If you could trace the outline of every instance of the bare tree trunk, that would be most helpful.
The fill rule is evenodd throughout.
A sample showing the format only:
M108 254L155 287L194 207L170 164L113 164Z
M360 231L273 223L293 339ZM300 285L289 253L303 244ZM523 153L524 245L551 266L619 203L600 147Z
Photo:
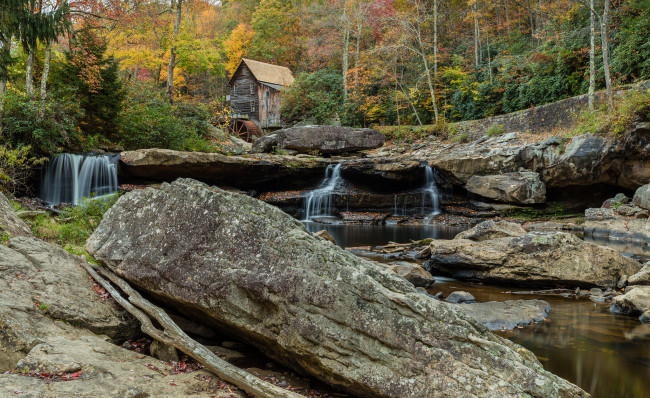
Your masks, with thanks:
M51 59L52 51L52 41L48 39L46 46L45 57L43 71L41 78L40 92L40 96L41 100L45 100L47 95L47 82L49 74L50 68Z
M479 29L478 10L477 1L475 1L474 6L474 48L475 68L478 69L479 67Z
M354 83L356 87L358 80L359 63L360 51L360 40L362 32L363 24L363 16L359 16L357 19L357 26L355 52L354 76Z
M434 72L434 78L437 82L438 74L438 0L433 0L433 39L434 43L433 47L434 57L434 66L433 64Z
M34 57L35 48L30 47L28 54L26 65L26 93L30 100L33 96L34 92L33 77Z
M604 5L603 16L601 22L601 38L602 48L603 66L606 85L607 98L609 111L613 111L614 106L613 101L613 91L610 71L608 41L608 34L607 30L609 17L610 0L604 0Z
M348 91L347 76L349 65L349 24L348 20L347 11L348 1L346 0L344 4L343 17L344 30L343 35L342 63L343 92L343 99L344 103L347 103L348 95Z
M2 133L3 127L4 105L4 100L6 92L7 82L6 76L2 76L0 79L0 133ZM10 37L3 35L3 39L1 43L2 47L2 51L8 53L11 45Z
M176 42L179 34L181 18L182 14L182 0L176 0L176 18L174 24L173 38L172 41L170 57L168 67L167 86L166 93L169 99L169 101L173 103L174 97L174 93L173 80L174 70L176 62Z
M590 39L589 62L589 73L588 104L590 110L594 110L595 81L595 21L594 0L590 0Z
M396 83L399 87L400 90L405 97L407 101L413 112L414 116L415 116L419 126L423 126L423 124L415 107L408 94L406 90L398 80L397 82L397 76L396 78Z

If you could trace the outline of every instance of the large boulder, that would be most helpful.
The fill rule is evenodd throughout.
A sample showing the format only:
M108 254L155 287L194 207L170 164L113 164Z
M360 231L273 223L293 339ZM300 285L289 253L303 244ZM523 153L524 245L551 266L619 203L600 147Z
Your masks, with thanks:
M339 154L377 148L382 146L384 141L384 136L376 130L367 128L356 128L337 126L300 126L280 130L274 133L277 137L277 149L284 149L295 150L301 153L306 153L317 152L323 154Z
M635 192L633 198L633 204L644 209L650 209L650 184L646 184L638 188Z
M494 175L478 176L472 176L468 181L465 188L471 193L500 202L520 204L531 204L544 203L546 199L546 189L545 184L541 181L538 173L534 172L514 172Z
M125 311L115 305L99 287L95 286L84 269L80 267L80 259L57 246L32 238L19 237L9 240L8 246L0 245L0 371L4 371L15 367L17 361L44 339L54 336L66 336L74 339L82 335L102 334L118 342L138 334L138 325Z
M611 312L617 314L635 315L637 316L642 314L646 311L650 310L650 286L630 286L625 290L625 294L614 297L610 309Z
M481 241L504 237L517 237L525 235L528 232L520 225L515 223L504 221L487 220L480 223L468 230L463 231L456 235L455 239L466 239L476 241Z
M495 238L490 240L476 241L458 238L451 240L433 240L430 245L430 258L424 266L433 274L445 274L460 278L513 283L527 283L537 285L557 285L615 287L621 278L635 274L642 267L639 263L622 255L615 250L585 242L570 233L554 232L530 232L521 236Z
M586 393L575 386L545 371L532 353L489 332L486 328L445 304L418 292L412 284L376 263L356 256L309 234L301 223L276 208L254 199L189 180L178 180L157 190L150 189L135 191L123 196L105 215L103 221L87 242L86 249L108 267L141 289L181 310L184 314L254 345L267 355L299 371L309 373L352 394L363 397L481 396L586 397Z
M33 236L31 230L27 224L17 216L7 198L0 192L0 234L5 233L12 237L16 237L20 236L29 237Z
M627 280L629 285L650 285L650 262L646 262L643 267L639 272L635 274L630 276Z

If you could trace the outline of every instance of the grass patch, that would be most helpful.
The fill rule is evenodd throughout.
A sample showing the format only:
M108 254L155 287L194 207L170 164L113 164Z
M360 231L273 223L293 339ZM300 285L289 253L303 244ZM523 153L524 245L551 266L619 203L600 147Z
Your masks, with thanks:
M488 136L496 136L501 135L505 133L505 126L501 124L492 124L494 125L490 125L486 132L487 137Z
M11 235L8 232L4 231L0 231L0 244L5 244L11 239Z
M31 221L32 231L36 237L48 242L60 245L70 252L77 255L86 254L83 248L85 242L102 220L104 213L114 205L120 195L116 194L100 198L86 198L77 206L64 209L59 215L55 216L48 214L39 215Z
M577 118L577 124L569 133L570 136L575 136L587 133L597 134L595 135L621 136L632 127L637 119L646 120L650 120L650 90L645 91L631 91L614 98L614 109L610 112L606 104L601 105L596 109L592 111L587 110L580 113Z
M413 142L413 141L426 138L430 136L449 136L452 131L452 129L455 130L455 125L442 121L438 123L420 126L411 125L391 126L373 126L373 128L379 131L385 136L387 140Z

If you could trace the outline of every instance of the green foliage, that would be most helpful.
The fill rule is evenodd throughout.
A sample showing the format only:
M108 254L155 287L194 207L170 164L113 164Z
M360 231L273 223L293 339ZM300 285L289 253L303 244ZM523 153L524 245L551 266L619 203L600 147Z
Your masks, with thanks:
M460 134L455 134L451 136L451 141L458 143L465 143L469 141L469 134L465 132L464 132Z
M606 104L602 104L599 108L593 111L585 110L578 115L578 121L576 125L569 134L572 136L588 133L603 135L608 135L619 136L632 127L636 119L639 118L646 120L650 120L650 90L646 91L632 91L615 98L613 111L609 111Z
M646 79L650 77L650 36L650 0L638 0L623 2L619 11L618 18L620 22L620 30L614 32L614 38L617 44L612 52L611 61L612 68L623 82L630 82L636 79Z
M16 147L30 146L34 154L44 156L61 151L64 148L71 148L84 149L84 141L78 126L79 119L83 117L83 113L74 100L68 97L49 98L44 101L31 101L25 94L11 90L5 97L5 111L3 119L4 128L0 133L0 137L5 142Z
M5 244L11 239L11 235L5 231L1 231L0 229L0 244Z
M494 124L489 126L486 132L487 137L488 136L496 136L501 135L505 133L505 126L501 124Z
M287 88L283 95L283 101L281 111L283 120L291 124L303 122L313 122L317 124L326 124L335 120L342 110L342 79L339 71L323 69L312 73L302 73L297 76L293 84Z
M29 146L18 149L11 149L0 145L0 192L9 192L13 194L19 192L24 193L29 191L29 183L34 171L35 167L43 164L48 158L38 158L30 156L31 149Z
M40 215L31 221L32 230L35 236L49 242L64 246L68 245L80 247L84 246L85 242L99 224L104 214L109 208L113 206L119 197L118 193L100 198L85 198L78 206L65 208L60 215L54 217L48 214L44 215Z
M52 85L56 94L75 98L83 112L79 120L79 127L87 134L97 134L106 138L113 138L117 131L117 121L122 108L125 95L123 84L118 75L119 69L119 64L113 57L106 55L107 42L101 38L91 28L85 28L76 33L72 42L70 50L65 52L65 61L53 64Z
M151 89L144 86L138 86L128 92L125 108L118 119L118 139L127 149L148 148L152 147L179 150L213 152L218 149L208 141L210 134L209 114L203 106L180 102L172 105L160 90Z

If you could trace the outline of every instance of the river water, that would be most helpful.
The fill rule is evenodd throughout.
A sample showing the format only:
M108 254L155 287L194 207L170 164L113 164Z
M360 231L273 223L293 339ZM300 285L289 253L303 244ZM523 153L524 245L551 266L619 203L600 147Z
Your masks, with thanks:
M580 386L596 398L637 398L650 397L650 324L642 324L634 317L610 315L608 304L595 303L589 300L536 295L515 295L510 292L531 289L512 286L492 286L456 280L437 276L435 285L430 289L430 293L442 292L445 296L453 291L464 290L473 294L478 301L498 301L539 298L550 303L552 309L547 321L511 331L497 333L525 347L535 353L544 368ZM325 229L335 238L340 246L344 247L384 245L390 241L401 243L428 238L452 239L462 228L437 225L388 225L378 226L356 225L328 225L316 223L306 223L307 230L313 232ZM625 254L638 258L650 258L650 250L645 246L612 245ZM604 242L593 242L608 245Z

